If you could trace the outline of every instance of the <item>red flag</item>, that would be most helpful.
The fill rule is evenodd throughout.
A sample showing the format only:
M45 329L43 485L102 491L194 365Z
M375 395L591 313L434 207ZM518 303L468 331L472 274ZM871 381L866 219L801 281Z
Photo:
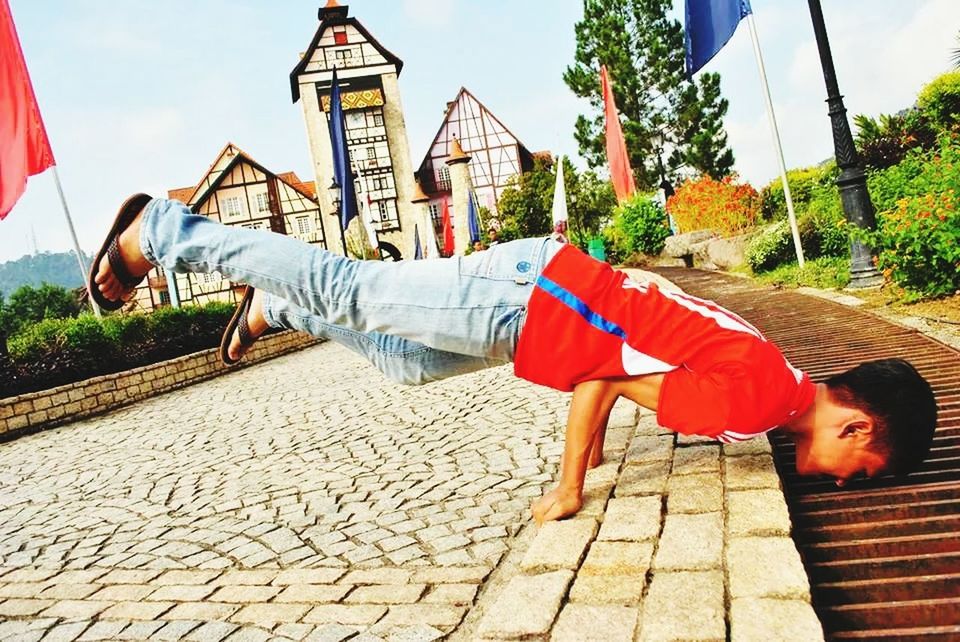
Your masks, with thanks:
M607 70L604 64L601 68L601 87L604 100L606 147L611 178L618 201L622 201L630 197L636 190L634 179L630 166L622 131Z
M7 0L0 0L0 220L6 217L26 188L27 177L41 172L55 164L54 158L35 97Z
M443 251L445 256L452 256L454 251L454 235L447 201L445 199L443 203L442 214L443 236Z

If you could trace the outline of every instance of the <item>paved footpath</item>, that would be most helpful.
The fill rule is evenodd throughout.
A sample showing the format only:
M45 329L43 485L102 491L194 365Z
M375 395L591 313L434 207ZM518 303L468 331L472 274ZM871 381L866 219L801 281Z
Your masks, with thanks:
M0 639L25 640L411 640L456 639L652 640L665 639L817 639L820 634L765 441L733 448L659 431L650 415L618 403L608 433L604 465L588 474L588 502L577 518L537 528L529 522L529 503L550 486L557 472L569 396L514 379L508 366L416 388L397 386L338 345L326 344L149 400L112 414L0 444Z

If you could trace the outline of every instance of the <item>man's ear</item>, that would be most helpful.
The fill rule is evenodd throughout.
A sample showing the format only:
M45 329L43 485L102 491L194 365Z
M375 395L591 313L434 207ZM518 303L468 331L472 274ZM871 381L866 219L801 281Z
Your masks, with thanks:
M843 423L840 437L871 437L875 426L874 420L869 416L864 413L857 411L856 415L851 417Z

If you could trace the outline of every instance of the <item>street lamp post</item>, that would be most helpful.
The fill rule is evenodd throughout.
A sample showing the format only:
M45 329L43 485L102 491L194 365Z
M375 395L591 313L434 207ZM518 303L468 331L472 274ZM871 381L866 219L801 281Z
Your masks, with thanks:
M334 208L333 215L337 217L337 226L340 231L344 258L348 256L347 246L345 239L345 233L342 226L341 207L341 186L337 183L336 178L333 178L331 184L328 188L328 194Z
M674 195L675 191L672 185L668 179L662 161L662 150L665 140L663 133L659 130L655 130L651 137L651 141L656 150L658 170L660 181L660 187L664 192L664 197L665 201Z
M823 17L820 0L808 0L812 20L828 96L827 101L834 142L836 162L841 171L836 183L839 189L844 214L847 221L864 230L875 229L874 209L867 189L864 169L857 153L839 89ZM858 239L852 239L850 244L851 262L851 288L872 287L881 284L882 278L875 268L871 249Z

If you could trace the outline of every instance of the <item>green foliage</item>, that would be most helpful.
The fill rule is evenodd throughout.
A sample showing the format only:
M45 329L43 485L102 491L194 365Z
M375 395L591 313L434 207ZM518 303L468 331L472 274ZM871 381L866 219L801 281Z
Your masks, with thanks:
M931 151L915 150L900 164L871 177L870 187L883 195L879 202L884 208L877 214L878 230L866 239L878 251L878 267L912 297L935 297L951 294L960 289L960 184L960 142L955 135L942 135L939 141L939 148Z
M837 191L833 183L838 173L834 161L830 162L822 166L792 169L786 172L795 211L802 211L809 202L813 196L813 190L817 187L828 186ZM759 193L760 205L760 218L765 221L773 221L788 217L785 198L781 179L777 177L761 189Z
M777 266L790 260L789 256L795 256L790 227L788 221L782 220L767 226L749 242L745 250L745 257L748 264L755 273L771 270Z
M647 195L637 194L614 210L613 223L605 229L603 234L608 252L608 260L613 263L622 262L638 252L648 255L657 255L662 251L667 237L671 234L664 209Z
M620 117L630 163L640 190L654 189L659 185L660 175L652 135L662 131L669 154L666 169L669 174L684 165L719 179L729 173L735 163L721 122L729 105L720 95L719 74L700 73L695 84L685 79L684 31L680 22L666 16L673 4L671 0L584 0L583 19L575 25L576 47L574 63L564 71L564 80L577 96L590 100L592 115L578 117L574 131L581 153L594 168L606 164L603 106L599 77L600 65L607 65Z
M81 307L73 293L63 287L45 283L37 287L25 285L14 291L2 306L3 312L0 316L0 334L12 334L25 325L48 319L73 317L79 314Z
M850 281L849 260L844 258L833 258L826 257L805 261L805 267L801 268L795 263L782 265L772 270L757 276L759 281L773 285L791 287L814 287L824 289L838 289L846 287Z
M911 108L895 115L882 115L876 120L864 115L859 115L854 118L857 128L856 143L862 161L867 169L883 169L901 162L909 150L918 147L930 148L935 142L937 130L925 113L919 110Z
M552 232L552 206L556 180L555 170L551 164L539 158L535 162L533 170L511 179L503 193L498 204L500 230L498 239L505 241L521 238L547 235ZM597 235L602 227L609 219L616 204L616 199L609 181L599 179L593 171L578 173L573 165L564 159L564 186L568 202L569 240L583 248L587 241Z
M179 356L218 345L223 329L233 312L234 306L223 301L205 305L180 308L162 308L151 314L111 315L101 320L90 314L82 314L74 318L49 318L24 326L7 340L9 359L0 359L0 371L11 375L0 379L0 397L52 387L94 376L107 374Z
M808 210L798 217L798 225L805 262L822 258L841 258L846 260L849 255L849 228L840 209L839 197L831 201L827 188L820 188L822 195L820 199L815 198L809 205ZM744 254L748 264L755 274L768 271L785 264L796 266L797 261L792 234L788 220L780 220L766 227L750 241Z
M937 129L950 130L960 124L960 70L945 73L935 79L922 88L917 97L917 107Z

